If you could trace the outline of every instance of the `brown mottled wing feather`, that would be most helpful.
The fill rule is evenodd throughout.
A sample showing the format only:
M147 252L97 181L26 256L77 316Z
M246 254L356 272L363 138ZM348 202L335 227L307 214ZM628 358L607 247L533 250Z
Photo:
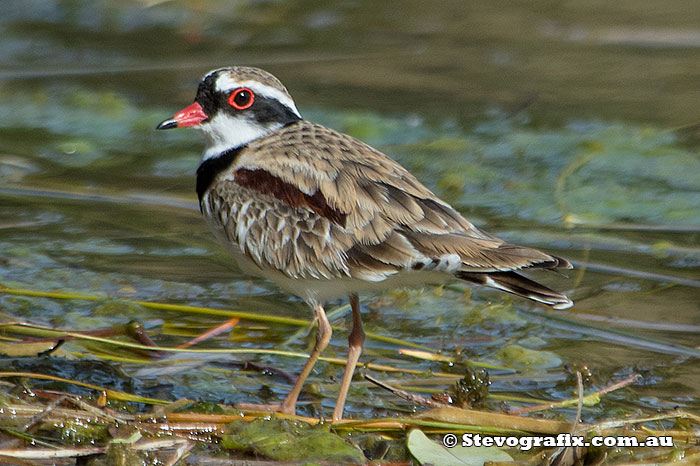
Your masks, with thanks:
M296 194L290 194L301 204L292 205L269 194L263 194L250 187L242 186L235 182L234 171L221 176L202 199L203 211L214 231L223 234L222 242L240 251L261 270L273 269L291 278L328 279L350 276L343 252L352 246L350 235L342 227L304 204ZM257 274L253 269L248 273Z
M369 146L351 137L316 124L302 121L251 143L248 149L243 151L236 163L236 169L262 170L285 183L297 187L309 198L321 199L328 211L342 217L344 226L335 222L334 234L342 237L341 242L347 249L338 252L347 257L348 272L354 277L378 280L397 271L424 267L446 255L457 254L462 261L461 270L468 272L488 272L512 270L530 267L567 267L567 262L536 250L507 243L479 230L448 205L443 202L400 165ZM321 216L319 208L308 206Z

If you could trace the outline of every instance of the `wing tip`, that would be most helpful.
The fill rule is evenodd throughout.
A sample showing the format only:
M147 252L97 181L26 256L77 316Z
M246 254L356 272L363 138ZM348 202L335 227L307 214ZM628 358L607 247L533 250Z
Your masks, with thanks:
M573 307L574 303L571 299L565 296L564 295L565 300L563 300L551 304L552 308L556 310L565 310L570 308Z
M462 272L457 274L457 277L469 281L504 291L550 306L556 310L563 310L571 308L575 303L564 294L557 292L514 272L504 272L478 273Z
M556 268L573 269L573 265L567 260L563 258L556 256L552 256L557 262L554 268Z

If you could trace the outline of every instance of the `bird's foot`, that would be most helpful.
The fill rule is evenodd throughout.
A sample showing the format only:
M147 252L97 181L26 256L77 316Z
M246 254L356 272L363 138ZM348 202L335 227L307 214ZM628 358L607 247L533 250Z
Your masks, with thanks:
M295 415L295 405L287 406L283 403L271 404L243 403L236 403L234 407L241 410L248 411L280 412L281 413L291 415Z

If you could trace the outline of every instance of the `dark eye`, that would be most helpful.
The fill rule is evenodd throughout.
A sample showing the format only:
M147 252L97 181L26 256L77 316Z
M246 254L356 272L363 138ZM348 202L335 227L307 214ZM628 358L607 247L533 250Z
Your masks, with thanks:
M250 89L246 88L238 88L229 96L228 101L229 105L239 110L243 110L249 108L254 102L254 93Z

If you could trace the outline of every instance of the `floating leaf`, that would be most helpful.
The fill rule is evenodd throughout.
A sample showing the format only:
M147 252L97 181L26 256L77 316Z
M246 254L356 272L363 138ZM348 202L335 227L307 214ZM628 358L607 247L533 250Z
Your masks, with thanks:
M325 425L312 426L301 422L276 418L268 419L258 418L250 422L242 420L234 421L227 426L227 433L222 438L222 443L225 448L240 450L250 450L276 460L288 461L301 460L316 460L333 462L335 464L364 464L366 459L360 450L337 435L330 432Z
M423 432L418 429L414 429L409 433L407 445L410 452L421 465L444 466L482 466L487 462L491 461L496 462L512 462L513 458L503 451L495 447L463 447L459 445L449 449L429 439Z
M0 356L14 357L29 356L34 357L53 350L57 345L57 341L41 341L39 342L31 342L9 343L0 342ZM56 350L61 352L57 354L55 353L52 355L56 356L65 357L70 354L58 349Z
M558 367L562 364L562 360L555 354L551 352L529 349L517 344L513 344L501 349L496 356L503 361L506 366L513 367L544 369Z

